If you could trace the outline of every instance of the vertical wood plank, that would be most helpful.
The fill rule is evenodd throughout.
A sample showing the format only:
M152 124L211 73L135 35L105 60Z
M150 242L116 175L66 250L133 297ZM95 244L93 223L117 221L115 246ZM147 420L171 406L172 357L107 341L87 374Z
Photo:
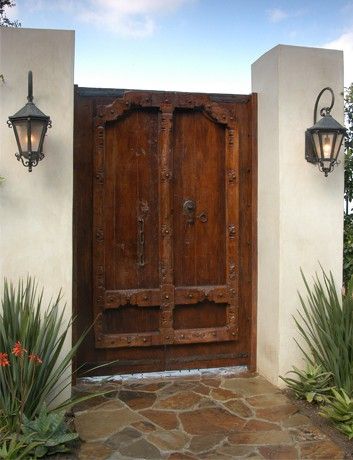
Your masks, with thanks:
M78 175L76 171L77 159L75 152L77 151L79 143L79 135L75 133L79 133L80 108L79 103L78 88L76 84L74 87L74 143L73 166L74 170L73 179L73 227L72 231L73 245L73 266L72 275L73 279L72 288L72 303L73 317L78 318L78 312L79 308L78 304L79 300L79 281L77 269L79 259L78 248L79 250L78 237L78 221L77 217L79 214L79 205L78 194L79 190L78 181ZM78 327L75 325L72 330L72 344L76 343L78 338ZM76 352L72 360L72 369L75 371L78 367L78 357ZM77 373L73 371L71 381L72 385L76 385Z
M173 107L167 102L161 106L158 149L159 153L159 224L160 230L159 235L160 269L161 306L160 319L160 331L162 343L173 343L174 336L173 323L174 296L173 255L173 228L171 208L172 190L171 191L173 174L172 167L172 138L173 116Z
M226 177L225 175L226 186L226 242L227 284L230 292L230 302L227 308L227 323L229 327L230 336L235 338L238 334L239 316L239 224L239 132L236 125L227 126L226 134Z
M176 287L189 286L198 286L226 285L225 229L226 203L226 188L225 179L226 171L225 160L226 130L224 125L216 122L204 114L195 110L177 110L173 122L174 173L173 194L174 250L177 255L174 270L174 279ZM194 208L189 214L184 208L185 200L192 200Z
M95 146L94 157L94 175L93 198L93 301L95 340L97 345L102 339L103 329L102 316L101 312L104 304L105 290L105 276L104 225L104 184L105 162L105 125L98 116L95 121L94 126L94 142Z
M257 143L258 135L257 127L258 107L258 101L257 94L253 93L251 96L251 178L251 241L251 263L252 267L251 288L251 325L249 333L250 333L250 355L249 370L256 371L257 365L257 289L258 271L257 267L258 259L258 240L257 227L258 205L258 147Z

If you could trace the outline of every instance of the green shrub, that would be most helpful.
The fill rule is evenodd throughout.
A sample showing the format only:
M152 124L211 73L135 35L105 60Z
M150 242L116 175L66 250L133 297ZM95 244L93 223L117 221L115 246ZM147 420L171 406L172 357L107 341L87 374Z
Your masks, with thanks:
M9 460L22 460L31 459L35 458L35 450L39 445L40 443L32 441L30 437L26 438L22 436L20 436L16 433L17 434L8 434L1 436L0 434L0 459Z
M342 388L338 391L333 389L333 397L329 398L325 406L322 407L321 415L331 420L338 429L345 434L351 439L353 438L353 398L349 397L346 392Z
M293 366L293 370L286 374L294 374L297 378L285 377L280 377L294 393L298 399L305 399L309 402L316 402L321 403L327 400L327 396L331 393L332 385L332 374L328 372L323 372L320 365L313 366L309 364L306 370L302 371Z
M345 214L344 219L344 235L343 258L343 281L345 286L347 286L349 282L353 275L353 214Z
M43 304L43 290L38 296L36 283L29 277L26 282L20 281L16 289L5 280L0 323L0 422L8 431L19 433L25 416L30 421L40 414L44 404L54 407L59 410L69 407L78 402L98 396L94 394L74 399L70 398L58 406L57 401L64 389L71 384L71 361L86 334L83 334L73 346L66 352L64 347L72 321L65 322L64 317L64 308L60 307L61 297L60 292L44 311ZM58 383L62 378L64 383L58 388Z
M42 304L43 292L37 296L37 287L29 277L26 283L19 282L17 290L5 281L2 305L2 314L0 314L0 349L2 361L0 379L0 408L7 418L7 424L13 431L22 421L21 416L24 415L30 419L37 415L45 402L54 402L61 390L57 390L57 383L69 368L71 364L71 359L78 346L74 346L66 355L60 357L70 324L65 325L63 319L64 309L60 310L60 293L48 307L42 316ZM30 355L38 357L36 362L29 359Z
M51 455L57 453L64 453L70 451L70 446L74 440L78 439L78 434L70 431L65 420L65 415L63 411L59 412L48 412L44 404L37 418L32 421L25 417L22 429L24 437L38 444L35 450L35 454L36 458L40 458L46 455Z
M345 296L338 295L331 272L329 276L322 270L323 283L316 274L312 289L309 285L305 277L302 273L307 292L306 300L299 294L302 310L298 312L298 318L294 318L301 335L307 347L307 351L298 344L304 354L308 363L312 366L320 365L322 371L332 374L333 383L335 387L344 389L348 395L352 395L353 389L353 282L348 283Z

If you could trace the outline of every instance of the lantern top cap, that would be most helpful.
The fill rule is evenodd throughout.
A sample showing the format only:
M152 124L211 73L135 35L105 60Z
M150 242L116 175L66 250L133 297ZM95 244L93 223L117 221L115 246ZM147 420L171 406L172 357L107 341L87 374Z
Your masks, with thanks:
M28 100L27 104L12 116L8 118L12 122L20 121L24 119L29 119L40 120L50 122L50 117L44 114L33 102L33 75L31 69L28 72L28 91L27 100Z
M315 131L319 130L326 131L330 131L332 130L339 131L345 134L346 132L346 128L334 119L330 114L326 114L326 115L313 125L313 126L307 129L310 131Z
M43 119L48 120L50 117L46 115L32 102L28 102L28 103L12 116L10 117L9 118L11 122L16 120L17 119L26 119L30 118L37 119Z

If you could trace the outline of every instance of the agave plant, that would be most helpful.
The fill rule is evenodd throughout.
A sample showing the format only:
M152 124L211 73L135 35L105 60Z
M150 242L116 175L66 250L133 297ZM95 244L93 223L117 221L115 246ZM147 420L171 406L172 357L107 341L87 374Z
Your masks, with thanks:
M65 420L65 416L64 411L54 412L49 412L44 404L37 418L31 421L25 417L22 429L24 439L30 439L32 443L36 443L38 444L34 451L36 458L40 458L46 455L51 455L57 453L62 453L69 452L72 442L78 438L78 434L70 431Z
M324 405L320 414L325 417L330 419L337 428L351 439L353 438L353 398L349 397L346 392L342 389L338 390L332 390L333 396L327 402L325 406Z
M290 377L280 377L294 393L298 399L306 399L309 403L314 402L321 403L327 400L329 394L331 394L332 386L332 373L326 372L323 371L320 365L313 366L309 364L305 370L300 370L294 366L292 371L291 371L286 374L294 374L294 378Z
M319 365L323 371L332 374L334 386L344 389L348 395L353 395L353 280L349 283L345 295L338 295L332 274L327 275L322 269L323 283L316 274L312 289L309 285L305 277L302 273L307 292L306 300L299 294L302 310L298 312L298 318L294 318L295 322L306 345L305 349L297 342L307 361L312 366Z
M8 433L2 434L0 430L0 459L7 460L24 460L31 459L35 458L35 452L36 448L40 446L41 442L36 442L31 439L31 436L21 436L17 433L12 434Z
M26 460L35 458L35 450L43 443L36 441L31 440L32 435L24 435L17 433L11 433L5 425L0 426L0 459L7 460Z

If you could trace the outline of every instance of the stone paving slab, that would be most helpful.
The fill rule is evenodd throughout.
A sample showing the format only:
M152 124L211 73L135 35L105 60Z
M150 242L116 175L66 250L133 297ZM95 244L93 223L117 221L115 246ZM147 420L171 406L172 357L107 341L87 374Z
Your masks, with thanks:
M204 459L221 460L242 458L251 459L281 459L285 460L316 459L338 460L344 458L344 452L323 433L305 416L275 387L258 375L242 375L222 374L218 377L200 373L192 378L174 378L168 377L151 380L132 381L124 380L118 382L79 384L76 388L76 393L85 394L110 390L108 395L80 404L75 410L75 427L82 441L78 456L79 460L127 460L150 459L177 460Z

